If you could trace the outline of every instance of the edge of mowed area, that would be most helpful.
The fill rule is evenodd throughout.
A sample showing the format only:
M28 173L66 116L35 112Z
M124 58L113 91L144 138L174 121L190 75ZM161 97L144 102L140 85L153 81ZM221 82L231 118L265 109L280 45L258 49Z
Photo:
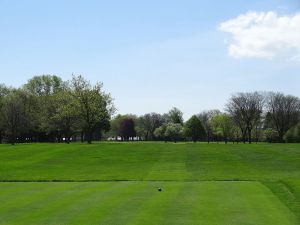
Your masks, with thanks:
M298 224L300 224L300 180L293 180L281 181L283 180L275 182L276 181L270 182L262 182L266 187L270 189L278 198L281 201L294 213L298 220Z
M300 146L296 144L267 144L263 143L248 145L241 144L191 143L167 143L157 142L113 143L104 142L90 145L75 143L69 145L63 144L23 144L14 146L6 145L0 145L0 187L7 185L13 189L17 186L27 187L32 185L32 188L24 189L20 188L19 193L24 195L33 194L47 199L52 197L57 198L54 192L50 195L39 192L37 187L41 185L57 186L72 185L76 186L103 185L126 185L130 186L135 184L152 186L144 189L149 196L157 192L156 188L162 184L177 187L182 187L172 199L166 200L158 199L145 206L145 212L140 212L141 216L128 222L122 205L117 204L118 201L113 198L109 201L116 202L109 210L104 207L97 207L101 212L118 211L122 214L121 218L113 215L111 222L108 217L103 224L197 224L201 219L206 218L205 224L223 224L218 221L213 221L214 217L221 218L229 224L241 224L242 220L247 221L242 224L300 224ZM236 193L229 189L233 186L254 183L269 193L266 198L263 194L250 204L248 199L249 193L242 194L238 203L231 203L245 208L241 210L234 208L226 213L236 216L226 220L222 214L228 209L229 205L225 207L224 197L230 202ZM208 199L217 193L209 191L205 194L189 194L190 187L197 193L196 187L204 183L218 184L227 184L220 189L220 203L215 199L209 212L202 214L201 218L196 216L189 218L192 208L202 208L195 202L191 203L195 197L200 203L203 197ZM260 205L260 198L273 199L281 210L276 209L268 203L267 209L272 211L276 220L259 218L255 223L250 217L255 218L263 210ZM158 214L157 208L160 204L165 205L178 205L178 209L169 209L170 214L163 215L152 223L147 223L147 215ZM24 212L32 214L33 209L44 211L41 215L51 209L43 208L43 199L33 199L28 196L27 202L30 207ZM24 218L26 214L21 215L23 210L17 207L19 203L15 200L15 211L16 217L8 223L3 223L0 205L0 224L16 224L17 218ZM75 189L69 196L67 201L71 208L77 208L77 198L72 199L72 195L77 196ZM58 211L57 220L41 221L34 224L56 224L64 219ZM125 200L133 203L141 197L138 192ZM129 189L123 193L117 187L115 196L131 193ZM101 194L97 198L102 198L101 190L96 188L90 196ZM0 189L0 196L6 198L8 202L14 202L14 196L9 201L9 195L2 194ZM79 213L79 211L69 210L70 216ZM290 218L278 223L287 213ZM94 211L95 223L97 224L98 214ZM250 193L257 194L261 192L257 190ZM221 204L222 208L218 209L217 204ZM119 222L115 223L114 218L118 218ZM219 210L219 217L214 215ZM68 224L76 224L67 220ZM63 193L58 188L57 193ZM248 212L253 215L247 217ZM67 188L65 193L70 193ZM81 201L86 201L84 196ZM191 215L198 214L194 211ZM139 213L133 210L134 214Z

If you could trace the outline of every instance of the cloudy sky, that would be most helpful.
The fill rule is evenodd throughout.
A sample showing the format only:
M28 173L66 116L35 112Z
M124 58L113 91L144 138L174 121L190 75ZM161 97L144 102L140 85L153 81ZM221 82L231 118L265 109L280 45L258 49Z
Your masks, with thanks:
M94 0L66 0L32 1L0 0L0 82L8 85L19 86L35 75L48 74L56 74L65 79L71 78L71 74L82 74L92 82L102 81L106 91L112 94L119 113L130 113L141 114L154 111L164 113L174 106L182 110L186 118L205 109L223 108L231 94L241 91L279 91L300 96L300 0L255 0L251 1L239 0L217 1L184 0L112 0L108 1Z

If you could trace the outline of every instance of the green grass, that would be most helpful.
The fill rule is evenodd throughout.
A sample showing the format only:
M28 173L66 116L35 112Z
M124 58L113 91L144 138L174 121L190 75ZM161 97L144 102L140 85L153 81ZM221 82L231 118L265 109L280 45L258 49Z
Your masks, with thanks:
M268 224L277 225L291 225L295 224L296 219L289 209L276 198L269 189L258 182L96 182L66 183L0 183L0 191L0 213L1 217L0 224L109 224L113 225L120 224L134 224L138 225L157 224L171 225L180 224L194 224L239 225L243 224L264 225ZM163 188L162 192L156 191L157 185Z
M58 180L72 180L76 181L91 180L107 181L120 180L174 180L178 181L213 180L261 180L300 179L300 145L292 145L280 144L274 145L266 144L240 145L224 144L195 144L189 143L185 144L161 143L98 143L93 145L77 144L40 144L11 146L5 145L0 146L0 180L4 181Z
M96 143L92 145L80 144L28 144L12 146L8 145L0 145L0 191L0 223L9 225L20 224L98 224L110 225L133 224L174 225L178 224L230 225L295 225L300 224L300 144L257 144L247 145L192 143L150 143ZM162 192L157 192L157 187L162 187Z

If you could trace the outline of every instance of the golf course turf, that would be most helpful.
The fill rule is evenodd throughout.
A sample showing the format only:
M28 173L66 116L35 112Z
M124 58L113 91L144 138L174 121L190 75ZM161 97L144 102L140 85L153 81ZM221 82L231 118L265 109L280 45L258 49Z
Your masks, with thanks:
M40 144L0 145L0 205L0 224L104 224L110 225L133 224L174 225L178 224L231 225L293 225L300 224L300 144L249 144L165 143L160 142L110 143L103 142L90 145L78 143L67 144ZM159 193L158 188L163 189Z

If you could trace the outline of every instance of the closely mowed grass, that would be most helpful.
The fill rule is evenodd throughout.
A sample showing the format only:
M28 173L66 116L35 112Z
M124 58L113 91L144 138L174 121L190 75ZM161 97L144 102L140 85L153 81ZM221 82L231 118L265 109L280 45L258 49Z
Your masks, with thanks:
M80 144L33 144L12 146L6 145L0 145L0 180L4 181L41 180L72 180L76 181L89 180L109 181L118 180L175 180L179 181L212 180L272 180L300 178L300 145L286 144L248 144L228 145L222 144L164 143L97 143L92 145Z
M175 224L194 225L198 224L211 225L261 225L292 225L300 224L300 144L244 144L168 143L147 143L137 142L135 143L96 143L92 145L77 143L69 144L26 144L13 146L0 144L0 195L0 224L98 224L111 225L136 224L171 225ZM157 187L162 187L162 192L157 192Z
M57 183L0 183L0 224L95 224L116 225L120 224L145 225L151 224L174 225L180 224L185 225L191 224L220 225L292 225L296 224L296 218L282 202L268 189L258 182L80 182L61 182ZM162 192L157 191L157 186L162 187Z

